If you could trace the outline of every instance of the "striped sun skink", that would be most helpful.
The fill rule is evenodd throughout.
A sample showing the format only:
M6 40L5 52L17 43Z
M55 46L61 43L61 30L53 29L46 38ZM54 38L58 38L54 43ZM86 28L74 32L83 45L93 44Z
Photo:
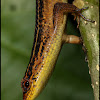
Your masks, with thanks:
M71 13L75 14L76 16L80 16L85 20L93 22L95 22L85 18L81 13L82 10L87 8L78 9L77 7L71 4L67 3L64 2L67 0L36 0L36 18L35 33L33 46L31 56L27 69L23 78L21 82L21 86L23 90L23 100L34 100L44 88L53 70L59 54L63 44L66 43L80 43L80 38L76 36L72 35L68 35L64 34L64 32L66 21L66 16L65 14L70 12ZM78 24L79 26L79 23Z

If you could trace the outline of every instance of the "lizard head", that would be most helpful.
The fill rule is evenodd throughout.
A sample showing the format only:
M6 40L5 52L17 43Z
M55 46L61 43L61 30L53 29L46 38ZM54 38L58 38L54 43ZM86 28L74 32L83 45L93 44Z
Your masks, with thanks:
M37 88L35 84L34 86L34 81L31 81L27 79L23 78L21 82L21 86L23 91L23 100L33 100L37 97L38 93L38 89Z

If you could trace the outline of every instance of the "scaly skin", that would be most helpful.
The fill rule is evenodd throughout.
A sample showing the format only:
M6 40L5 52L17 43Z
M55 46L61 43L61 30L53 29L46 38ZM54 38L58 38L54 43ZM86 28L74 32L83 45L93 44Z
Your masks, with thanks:
M39 94L42 91L46 84L53 70L57 59L63 43L62 39L63 33L65 27L66 21L66 15L63 14L66 12L73 12L78 15L79 15L80 11L76 11L76 10L80 10L75 6L71 4L65 3L63 2L66 0L36 0L36 20L35 33L33 47L31 56L30 61L28 65L27 70L26 70L24 78L22 80L21 84L23 91L23 100L34 100ZM59 2L61 3L58 3Z

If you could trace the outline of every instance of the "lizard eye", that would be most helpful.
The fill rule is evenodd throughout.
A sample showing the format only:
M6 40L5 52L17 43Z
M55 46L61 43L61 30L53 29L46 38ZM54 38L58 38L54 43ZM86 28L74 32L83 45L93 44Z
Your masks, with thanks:
M25 93L29 90L30 86L30 84L29 80L23 80L21 84L21 86L23 90L24 94Z
M27 89L29 86L29 81L25 81L24 84L24 85Z

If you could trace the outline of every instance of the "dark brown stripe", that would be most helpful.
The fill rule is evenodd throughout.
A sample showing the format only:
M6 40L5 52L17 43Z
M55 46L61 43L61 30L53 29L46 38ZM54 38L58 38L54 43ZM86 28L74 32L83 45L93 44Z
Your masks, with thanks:
M43 11L42 13L43 9L43 0L40 0L39 13L39 18L41 21L39 23L39 29L37 42L35 52L35 56L38 57L38 54L41 42L43 41L41 38L41 37L43 33L42 34L43 30L42 20L43 18Z

